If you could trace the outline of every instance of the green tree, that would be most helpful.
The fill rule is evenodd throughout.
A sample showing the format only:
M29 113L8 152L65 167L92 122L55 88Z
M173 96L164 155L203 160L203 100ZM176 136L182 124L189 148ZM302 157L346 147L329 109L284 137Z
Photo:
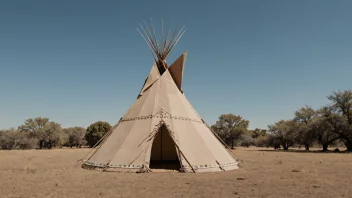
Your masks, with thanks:
M38 118L31 119L27 119L24 124L18 127L19 131L27 132L27 137L31 139L35 139L39 142L38 143L40 149L44 148L48 148L50 149L55 146L60 146L64 144L66 138L62 131L61 125L55 122L50 122L48 118L36 117Z
M269 146L268 143L268 135L264 135L266 136L258 136L255 140L255 145L258 147L262 147Z
M262 129L257 128L253 130L252 133L252 138L256 138L255 139L259 137L260 136L266 136L267 130L263 129Z
M281 121L274 123L276 124L270 125L268 126L270 134L271 141L274 142L278 142L283 146L284 150L288 150L288 148L294 145L297 136L298 130L297 131L298 125L298 123L294 120L281 120Z
M335 92L328 96L328 99L334 103L328 108L327 108L323 115L327 118L326 120L330 125L332 127L332 131L340 136L341 139L345 144L347 148L347 151L352 151L352 90L347 90L345 91L341 91Z
M252 133L249 133L248 131L244 133L241 138L241 146L245 146L248 147L254 145L255 145L255 141L253 137L252 138Z
M271 135L270 131L267 137L266 144L267 147L271 146L275 148L273 149L279 149L281 144L281 142L277 137L276 135L272 134Z
M328 146L332 144L337 140L339 139L339 135L333 132L333 129L327 120L327 118L323 116L326 112L329 109L326 107L324 107L318 110L316 115L309 124L309 126L310 130L315 131L312 133L314 133L319 144L321 144L323 148L324 153L328 150Z
M46 140L39 138L41 137L43 132L44 132L44 128L49 122L49 118L36 117L38 118L31 119L27 119L24 124L18 127L19 130L28 132L28 137L30 138L34 138L38 140L38 143L41 150L44 147L45 141Z
M92 147L112 128L110 124L106 122L100 121L99 121L92 124L87 128L85 136L85 139L90 147Z
M216 121L216 124L211 127L215 133L217 133L220 138L227 144L231 144L231 148L233 149L236 142L241 139L242 135L246 132L249 125L249 121L242 118L241 116L232 114L224 114L220 116L218 121Z
M8 150L14 149L18 149L16 148L23 149L30 149L35 148L35 146L37 142L32 139L28 138L28 135L24 132L14 128L10 128L12 129L2 130L0 130L0 148L5 149L10 149Z
M62 130L61 125L55 122L48 122L43 129L43 130L38 137L40 138L38 139L44 142L43 148L44 147L50 149L57 146L60 147L67 141L67 135L66 137Z
M68 135L68 139L67 146L70 146L72 148L74 146L78 148L79 148L87 142L84 140L86 131L84 128L80 127L72 127L64 129L65 133Z
M6 149L11 150L16 148L20 146L24 142L25 138L24 134L14 128L9 129L0 131L0 146L2 149Z
M316 113L314 109L313 108L309 106L305 106L295 112L295 116L294 120L298 122L299 122L297 140L296 138L297 143L304 145L306 150L308 151L313 142L316 140L316 135L309 125L314 117Z

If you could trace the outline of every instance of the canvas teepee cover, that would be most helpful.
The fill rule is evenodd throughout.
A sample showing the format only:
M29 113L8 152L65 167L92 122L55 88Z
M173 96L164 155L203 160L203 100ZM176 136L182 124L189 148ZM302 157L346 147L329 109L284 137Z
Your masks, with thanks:
M92 152L93 152L85 161L82 167L95 169L100 168L106 171L139 172L147 172L151 171L150 166L152 162L165 161L177 161L182 172L211 172L232 170L238 168L238 163L233 155L214 135L186 98L181 89L183 70L187 52L185 52L168 68L161 75L158 71L157 64L154 64L149 75L144 84L139 96L130 108L120 120Z

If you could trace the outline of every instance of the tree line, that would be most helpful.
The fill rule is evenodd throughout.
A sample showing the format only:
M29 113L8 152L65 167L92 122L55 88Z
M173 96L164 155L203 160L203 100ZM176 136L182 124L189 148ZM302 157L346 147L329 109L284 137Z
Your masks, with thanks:
M211 128L215 135L224 143L234 148L236 146L250 146L282 148L286 150L293 146L304 146L307 151L312 145L317 144L321 146L323 151L327 151L329 146L343 144L347 151L352 151L352 90L334 92L327 97L331 103L318 109L314 109L307 105L297 110L294 114L293 118L288 120L281 120L273 124L268 125L268 129L260 129L248 130L249 121L239 115L229 114L222 114ZM30 149L37 148L41 149L45 148L50 149L54 147L60 148L64 146L69 147L78 147L87 146L92 147L112 128L109 123L101 121L95 122L86 128L78 127L62 128L59 123L52 121L47 118L38 117L26 120L21 126L5 130L0 130L0 149Z
M335 143L343 143L347 151L352 151L352 90L347 90L345 91L341 91L335 92L326 97L331 103L318 109L314 109L309 106L305 106L296 111L293 118L289 120L281 120L272 125L268 126L270 132L276 143L281 145L286 150L290 147L296 144L304 146L306 150L309 150L313 143L317 143L321 145L323 151L327 151L329 146Z
M106 133L111 129L111 125L109 123L101 121L95 122L85 129L85 128L77 126L74 127L64 128L59 123L52 121L48 118L36 117L38 118L28 119L21 125L16 128L13 128L4 130L0 130L0 148L8 150L17 149L36 149L34 148L43 149L50 149L54 147L58 148L67 147L73 147L80 148L83 146L87 146L91 147L95 145L98 140Z
M314 109L310 106L306 105L295 112L293 118L288 120L281 120L273 124L268 125L268 129L262 129L248 130L249 121L244 119L240 115L227 114L221 115L215 125L211 126L212 130L227 144L233 148L236 144L247 146L253 145L262 147L262 146L278 148L282 146L283 150L287 150L293 146L304 146L307 151L312 145L316 144L320 145L323 151L327 151L329 146L334 145L344 145L347 151L352 151L352 90L341 91L335 92L326 97L331 103L318 109Z

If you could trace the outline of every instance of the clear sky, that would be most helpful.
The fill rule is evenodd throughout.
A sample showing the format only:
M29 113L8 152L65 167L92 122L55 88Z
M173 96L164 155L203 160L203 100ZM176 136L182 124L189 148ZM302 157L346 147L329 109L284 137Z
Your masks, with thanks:
M135 100L152 65L153 60L150 52L136 29L139 23L152 17L155 23L160 24L163 17L166 25L187 25L187 31L168 59L169 63L173 62L184 50L188 50L183 86L187 97L201 116L210 124L214 123L220 114L225 113L239 114L250 121L250 128L264 128L278 120L291 118L295 110L306 104L316 108L329 103L325 96L336 90L350 89L352 84L352 1L344 0L266 0L192 1L188 0L168 1L118 1L62 0L58 1L44 0L0 1L0 128L18 127L25 119L41 116L60 123L65 127L74 126L81 126L85 127L94 122L100 120L115 124Z

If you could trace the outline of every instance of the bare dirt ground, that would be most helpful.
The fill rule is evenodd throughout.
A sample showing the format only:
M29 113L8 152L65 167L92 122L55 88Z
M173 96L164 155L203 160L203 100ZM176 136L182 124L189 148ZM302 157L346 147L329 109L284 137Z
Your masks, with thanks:
M304 153L273 151L273 148L263 152L261 148L238 148L233 152L244 161L244 166L238 170L229 172L196 174L186 173L158 173L138 174L101 172L82 169L77 161L87 153L89 149L66 149L44 150L12 151L0 151L0 197L43 197L47 198L54 197L159 197L288 197L352 197L352 188L351 184L352 174L352 154L320 153Z

